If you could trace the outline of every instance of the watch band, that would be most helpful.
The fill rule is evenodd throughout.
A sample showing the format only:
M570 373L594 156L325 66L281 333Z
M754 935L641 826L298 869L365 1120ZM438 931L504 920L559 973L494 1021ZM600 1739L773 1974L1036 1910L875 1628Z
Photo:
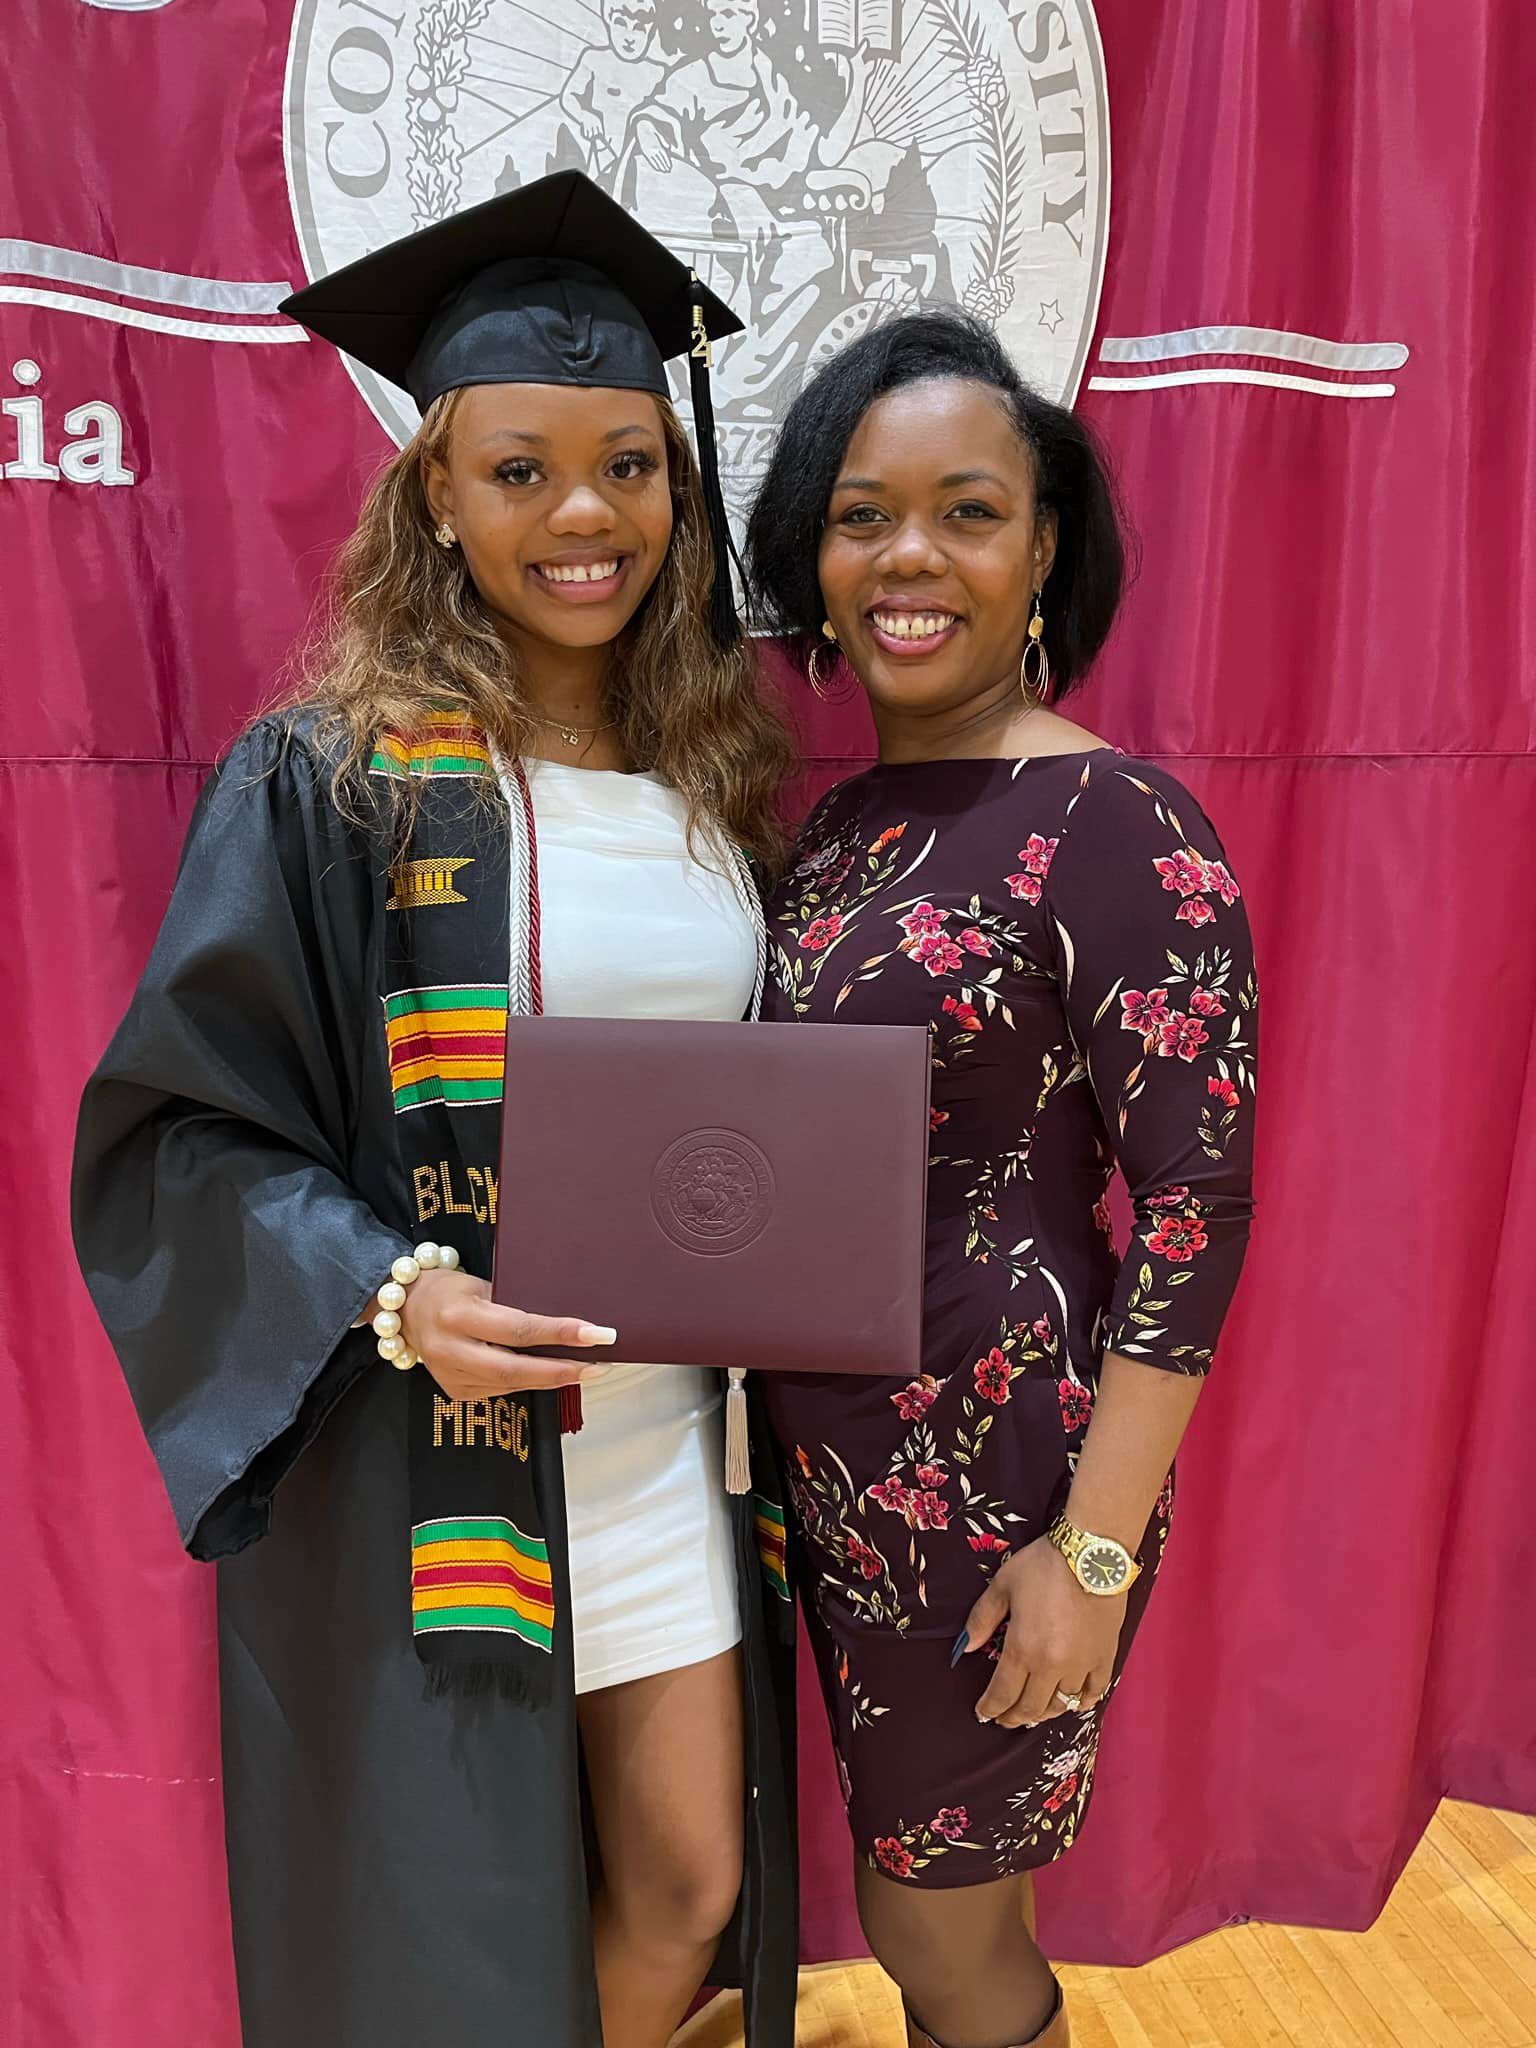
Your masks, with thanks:
M1080 1567L1084 1553L1093 1548L1108 1548L1125 1561L1125 1576L1114 1592L1126 1592L1140 1575L1141 1567L1129 1551L1115 1539L1100 1536L1079 1528L1062 1513L1047 1530L1047 1539L1060 1553L1086 1591L1101 1596L1106 1589L1092 1586L1084 1577Z

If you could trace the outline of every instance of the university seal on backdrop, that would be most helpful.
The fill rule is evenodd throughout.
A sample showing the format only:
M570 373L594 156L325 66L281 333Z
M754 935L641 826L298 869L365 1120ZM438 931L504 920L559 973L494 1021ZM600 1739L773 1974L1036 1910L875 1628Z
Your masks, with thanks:
M1075 397L1097 314L1108 226L1109 134L1102 54L1090 0L470 0L298 0L292 24L285 120L287 174L300 246L311 279L454 211L568 166L582 168L633 210L747 319L749 331L717 349L716 401L725 489L737 511L764 467L776 421L811 369L885 313L950 300L991 320L1037 386L1058 399ZM367 402L397 440L415 428L409 401L367 371L348 364Z
M652 1210L659 1227L681 1250L719 1256L743 1249L760 1235L771 1217L775 1184L770 1163L759 1147L741 1133L719 1128L697 1130L676 1141L660 1158L652 1179Z

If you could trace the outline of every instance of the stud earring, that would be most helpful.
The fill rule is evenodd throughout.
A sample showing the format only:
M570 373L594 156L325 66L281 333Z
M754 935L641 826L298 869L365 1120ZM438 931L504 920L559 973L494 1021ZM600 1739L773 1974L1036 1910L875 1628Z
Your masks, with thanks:
M1027 708L1032 710L1046 704L1050 682L1050 662L1043 638L1044 626L1039 590L1034 595L1033 611L1028 625L1026 643L1020 667L1020 691ZM1031 674L1030 661L1031 654L1036 656L1035 671Z
M829 620L824 620L821 630L824 640L830 643L830 647L817 646L812 651L807 663L807 677L814 692L820 698L824 699L828 696L818 665L822 657L830 651L834 661L840 649L835 630Z
M438 545L445 549L452 548L456 543L456 536L450 525L446 521L438 525L435 534L435 538Z

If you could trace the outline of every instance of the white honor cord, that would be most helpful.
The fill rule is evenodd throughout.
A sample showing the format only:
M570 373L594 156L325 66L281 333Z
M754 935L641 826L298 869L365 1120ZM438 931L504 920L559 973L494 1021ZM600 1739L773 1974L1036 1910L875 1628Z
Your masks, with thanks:
M746 854L732 842L728 849L730 857L730 879L743 909L752 925L756 948L756 966L753 995L748 1015L750 1021L760 1021L765 991L768 948L768 935L762 902Z
M532 852L530 845L529 828L520 790L510 766L497 751L492 758L507 812L509 840L509 1004L512 1014L523 1017L533 1013L530 953L532 898L530 884Z

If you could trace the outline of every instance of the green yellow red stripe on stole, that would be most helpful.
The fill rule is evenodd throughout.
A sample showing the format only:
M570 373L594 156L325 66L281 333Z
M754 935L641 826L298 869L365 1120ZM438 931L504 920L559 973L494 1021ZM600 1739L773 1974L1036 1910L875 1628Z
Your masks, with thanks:
M491 770L491 757L482 730L455 710L430 710L409 734L389 732L382 734L370 762L370 774L399 778L408 776L477 777Z
M554 1613L551 1571L546 1543L528 1537L504 1517L435 1519L412 1528L412 1588L413 1626L416 1633L456 1630L509 1633L537 1648L551 1650Z
M508 989L505 984L476 984L401 990L385 996L386 1028L392 1089L397 1114L437 1101L452 1106L500 1102L503 1094Z
M763 1571L773 1591L787 1601L790 1597L786 1558L786 1528L783 1508L759 1495L754 1497L754 1529L759 1556Z

